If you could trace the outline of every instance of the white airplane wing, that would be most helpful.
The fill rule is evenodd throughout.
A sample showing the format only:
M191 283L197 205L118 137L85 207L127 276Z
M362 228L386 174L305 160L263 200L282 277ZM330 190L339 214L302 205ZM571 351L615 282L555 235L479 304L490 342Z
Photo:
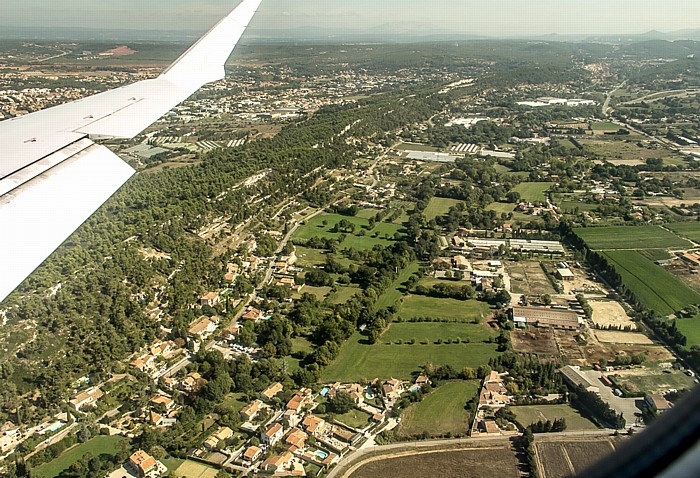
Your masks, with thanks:
M134 171L111 151L92 142L91 138L129 138L134 137L205 84L225 77L224 64L254 15L262 0L243 0L236 8L190 48L160 76L20 117L0 122L0 302L10 293L76 229L131 177Z

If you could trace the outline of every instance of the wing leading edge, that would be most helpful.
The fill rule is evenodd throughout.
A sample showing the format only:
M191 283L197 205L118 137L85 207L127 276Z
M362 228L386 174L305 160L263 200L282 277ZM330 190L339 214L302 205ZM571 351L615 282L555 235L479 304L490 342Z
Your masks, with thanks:
M225 77L224 65L263 0L243 0L236 8L198 41L157 78L143 81L24 116L0 122L0 223L3 233L0 243L0 302L47 257L135 172L107 148L95 144L88 138L132 138L205 84Z

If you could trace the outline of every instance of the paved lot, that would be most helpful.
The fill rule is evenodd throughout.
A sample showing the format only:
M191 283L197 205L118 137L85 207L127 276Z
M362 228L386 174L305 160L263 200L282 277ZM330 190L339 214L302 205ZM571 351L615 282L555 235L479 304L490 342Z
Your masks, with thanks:
M605 386L599 379L604 373L592 370L590 371L583 371L593 383L599 386L601 398L618 412L622 412L626 422L626 426L629 427L642 424L641 417L641 407L643 403L643 399L639 398L623 398L615 396L612 392L612 388Z

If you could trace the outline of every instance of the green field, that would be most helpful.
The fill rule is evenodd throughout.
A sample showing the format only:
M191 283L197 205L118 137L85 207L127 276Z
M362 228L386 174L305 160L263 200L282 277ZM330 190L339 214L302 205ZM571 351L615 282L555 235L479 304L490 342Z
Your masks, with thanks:
M432 392L420 402L412 405L405 412L399 431L399 435L415 435L427 433L433 436L443 435L448 433L455 434L465 434L469 428L469 414L465 408L465 404L478 393L479 381L460 381L446 383Z
M688 287L680 280L636 251L610 251L603 253L609 261L621 275L624 283L635 295L643 305L663 315L668 315L674 312L682 310L687 305L700 303L700 295Z
M540 221L541 219L537 216L535 216L516 211L515 210L516 205L512 203L492 202L494 203L489 204L486 209L490 211L494 211L500 214L512 214L512 220L515 221L529 222L532 221Z
M693 221L691 222L685 222L670 224L667 227L681 236L689 239L696 242L700 242L700 221Z
M544 203L546 200L545 192L549 190L554 183L549 182L523 182L514 187L512 191L520 193L521 199L524 201L536 203Z
M34 470L33 476L52 478L57 476L67 469L74 463L78 461L85 455L89 453L94 456L105 454L112 456L116 453L116 444L126 439L120 436L102 436L100 435L84 443L71 448L50 462L40 466Z
M597 428L595 424L580 414L578 411L567 405L563 404L559 405L545 405L521 406L511 407L511 409L516 415L518 421L524 428L539 421L553 420L564 418L566 421L568 431L594 430Z
M370 415L365 412L358 409L353 409L348 412L344 414L340 415L334 415L334 420L353 428L362 429L367 426L369 421Z
M446 215L451 207L456 205L462 201L454 199L446 198L433 197L424 211L427 220L433 219L439 216Z
M361 290L359 287L338 287L337 292L331 292L327 299L331 304L341 304L346 302Z
M369 222L367 218L356 216L345 216L338 214L321 214L309 220L296 231L293 239L304 241L314 237L320 237L340 240L342 235L345 235L345 239L341 244L341 248L370 249L376 245L386 246L393 243L394 234L402 229L400 225L389 223L377 223L373 229L369 229ZM354 232L332 232L335 225L343 219L356 226ZM322 256L309 253L307 248L304 252L309 254L309 259L320 260ZM302 257L302 263L306 262Z
M692 318L676 319L676 326L687 339L687 347L689 348L695 345L700 346L700 315Z
M356 333L343 345L339 354L335 361L323 370L320 381L324 383L339 381L343 382L368 381L377 377L385 379L391 378L410 379L413 373L417 372L421 366L429 362L440 365L449 364L458 370L467 367L477 367L488 362L490 358L497 356L496 345L487 343L411 345L386 345L381 342L373 345L366 345L364 336Z
M305 285L298 294L292 294L295 295L301 296L301 294L307 293L313 295L318 299L322 301L331 291L331 287L327 286L318 287L314 286Z
M612 226L608 227L575 228L574 232L586 242L591 249L598 250L623 249L652 249L685 248L692 247L691 243L658 226Z
M485 303L474 300L470 300L464 301L455 299L437 298L419 295L409 295L404 297L398 313L403 319L408 319L414 317L427 317L445 319L451 319L464 322L468 322L474 320L482 321L489 313L489 305Z
M402 284L407 281L410 276L419 271L420 267L418 263L415 262L408 265L407 267L400 271L399 275L392 285L381 295L380 295L375 303L375 310L380 310L392 306L401 298L404 293L404 287Z
M218 470L209 466L190 460L186 460L172 475L176 477L191 478L214 478L217 476Z
M405 343L413 339L418 343L426 340L433 343L437 340L442 340L459 338L463 340L468 338L472 342L482 342L496 336L489 329L487 325L483 324L453 323L425 322L405 322L399 323L393 322L382 336L381 341L395 343L399 341Z
M617 131L625 128L621 126L611 122L595 122L591 124L591 129L594 131Z

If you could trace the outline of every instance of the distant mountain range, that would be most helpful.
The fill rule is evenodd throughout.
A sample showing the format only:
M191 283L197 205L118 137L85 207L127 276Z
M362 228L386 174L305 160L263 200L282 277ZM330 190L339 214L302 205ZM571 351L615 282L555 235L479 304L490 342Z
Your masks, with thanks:
M482 39L517 39L547 41L578 42L597 42L621 44L653 40L663 40L670 41L685 40L700 41L700 28L665 33L653 30L642 34L608 35L589 35L581 34L565 35L557 34L535 35L496 35L488 36L447 30L437 25L420 25L409 23L394 23L375 27L348 29L340 32L332 28L309 28L271 29L251 28L245 36L248 43L304 42L349 43L407 43L433 41L464 41ZM147 30L76 28L22 28L14 26L0 26L0 39L103 41L179 41L185 42L198 38L204 31L182 30Z

